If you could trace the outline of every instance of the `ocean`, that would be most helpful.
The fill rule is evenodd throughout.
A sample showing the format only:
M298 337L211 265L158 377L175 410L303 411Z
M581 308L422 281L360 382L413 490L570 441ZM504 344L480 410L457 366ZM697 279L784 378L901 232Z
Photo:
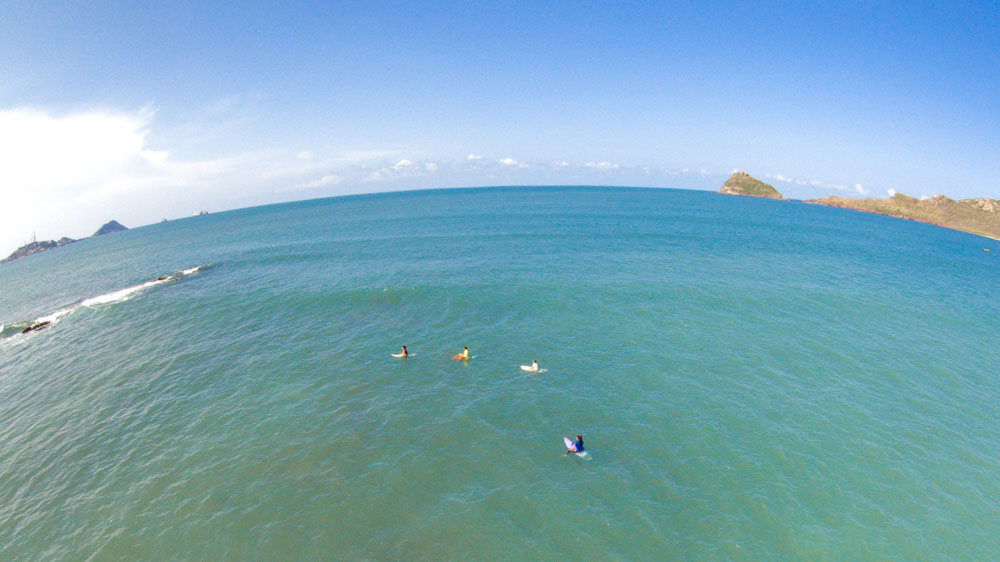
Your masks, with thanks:
M489 559L1000 559L1000 394L996 327L1000 326L1000 242L929 225L828 207L671 189L513 187L437 190L341 197L244 209L166 222L91 239L0 266L0 559L392 560ZM563 437L583 435L590 460L564 455ZM523 372L534 359L545 372ZM453 360L467 345L473 358ZM404 344L413 356L393 358Z

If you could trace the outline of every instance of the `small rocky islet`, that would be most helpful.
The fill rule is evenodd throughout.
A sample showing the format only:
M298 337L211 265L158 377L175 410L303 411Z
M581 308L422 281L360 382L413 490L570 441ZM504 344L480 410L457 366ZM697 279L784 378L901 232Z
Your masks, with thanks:
M787 199L772 186L752 177L745 172L740 171L736 171L727 180L720 189L718 193L773 199L785 200Z

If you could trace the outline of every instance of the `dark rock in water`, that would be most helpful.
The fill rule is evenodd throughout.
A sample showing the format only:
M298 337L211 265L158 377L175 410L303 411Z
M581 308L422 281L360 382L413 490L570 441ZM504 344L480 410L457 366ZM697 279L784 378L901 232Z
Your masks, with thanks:
M21 333L27 333L33 331L37 331L49 326L51 322L49 321L46 321L34 324L24 329Z
M102 226L93 236L99 236L107 234L122 231L129 229L115 220L111 220L111 221Z

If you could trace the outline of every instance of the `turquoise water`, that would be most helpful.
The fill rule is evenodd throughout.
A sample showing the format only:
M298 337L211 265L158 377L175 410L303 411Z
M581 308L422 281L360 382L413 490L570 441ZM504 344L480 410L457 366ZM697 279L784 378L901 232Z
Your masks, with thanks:
M1000 556L999 402L996 328L1000 323L1000 243L910 221L821 207L691 191L608 188L507 188L430 191L338 198L248 209L170 222L85 241L0 266L0 559L445 559L760 559L994 559ZM583 434L592 461L563 456L562 436ZM43 318L55 321L44 330L20 335L22 328ZM518 368L534 358L547 372L533 375ZM465 345L475 357L466 363L449 359ZM390 357L403 345L416 355L403 361Z

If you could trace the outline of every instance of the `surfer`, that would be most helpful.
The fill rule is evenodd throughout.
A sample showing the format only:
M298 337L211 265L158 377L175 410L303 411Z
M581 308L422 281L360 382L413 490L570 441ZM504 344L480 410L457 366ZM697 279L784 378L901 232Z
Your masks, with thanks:
M404 358L409 356L409 354L405 345L401 347L401 352L397 354L392 354L393 357L400 358Z
M469 352L468 347L464 347L463 352L457 355L453 356L453 359L458 360L468 360L469 358Z
M584 452L584 444L583 439L581 435L576 435L576 441L572 442L571 445L572 448L568 448L566 454L567 456L572 454Z
M531 365L521 365L520 367L522 371L538 373L546 371L539 368L537 360L533 360Z

